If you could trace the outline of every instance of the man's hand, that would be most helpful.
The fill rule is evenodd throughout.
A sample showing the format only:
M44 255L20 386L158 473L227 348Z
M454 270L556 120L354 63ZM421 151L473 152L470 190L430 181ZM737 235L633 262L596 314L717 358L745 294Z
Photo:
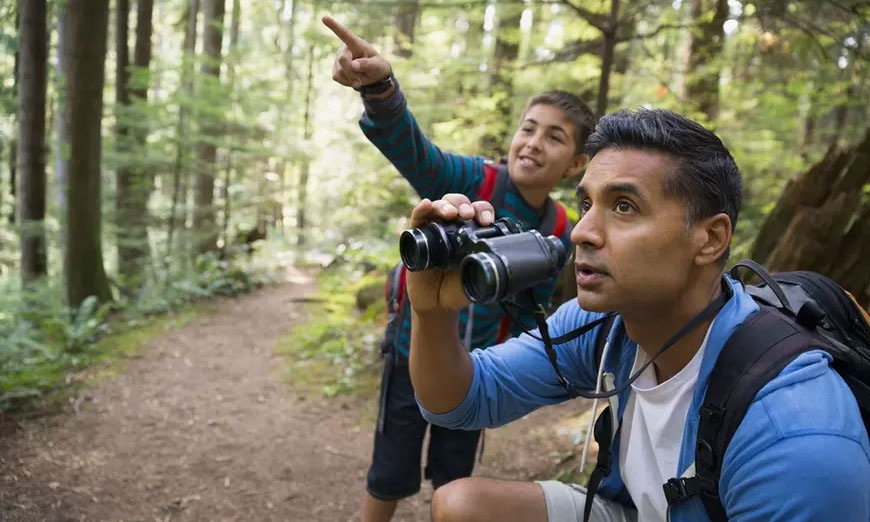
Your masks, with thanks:
M391 72L390 64L379 54L372 45L355 34L330 16L323 16L322 21L343 43L338 52L333 68L332 79L342 85L357 88L383 80L390 76Z
M461 287L459 270L443 271L439 269L431 269L422 271L407 273L407 288L412 307L417 313L451 311L458 311L470 304ZM446 194L441 200L431 201L425 198L413 209L409 224L411 228L417 228L433 222L447 222L474 219L482 226L490 226L494 220L494 210L492 204L486 201L471 202L464 194Z

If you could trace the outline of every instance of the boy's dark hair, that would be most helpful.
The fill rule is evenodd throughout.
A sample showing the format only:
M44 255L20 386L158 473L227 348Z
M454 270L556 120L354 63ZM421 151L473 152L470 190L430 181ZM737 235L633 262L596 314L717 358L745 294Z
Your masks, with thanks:
M575 134L576 154L583 154L586 141L591 132L596 120L594 114L585 102L575 95L563 90L552 90L535 95L529 99L523 111L523 116L532 107L538 105L550 105L563 111L573 123Z
M724 212L731 220L732 230L736 227L741 201L741 176L735 161L726 147L716 135L699 124L681 115L662 109L638 109L634 111L623 109L602 117L586 142L586 152L590 158L605 148L628 149L649 149L667 153L676 160L677 170L666 178L663 188L665 195L676 197L683 202L687 210L686 223L688 227L702 219ZM720 260L723 264L729 254L727 250Z

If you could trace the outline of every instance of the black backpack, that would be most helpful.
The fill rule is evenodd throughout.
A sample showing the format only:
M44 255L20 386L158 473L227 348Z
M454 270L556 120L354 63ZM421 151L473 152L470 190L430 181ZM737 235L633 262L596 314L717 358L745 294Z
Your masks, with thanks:
M695 477L670 478L663 486L669 505L679 504L698 494L713 522L728 521L719 494L719 481L724 453L750 405L760 389L799 355L807 351L823 349L833 356L832 366L846 382L856 398L865 427L870 431L870 318L852 296L830 278L814 272L798 271L769 274L755 261L744 260L734 266L730 274L737 280L739 268L749 268L761 281L756 285L745 285L746 290L760 306L760 310L739 326L726 343L713 368L700 412L698 435L695 453ZM599 456L593 476L607 475L610 470L610 447L613 431L610 413L605 411L596 422L594 433L599 445ZM599 484L590 479L589 499Z

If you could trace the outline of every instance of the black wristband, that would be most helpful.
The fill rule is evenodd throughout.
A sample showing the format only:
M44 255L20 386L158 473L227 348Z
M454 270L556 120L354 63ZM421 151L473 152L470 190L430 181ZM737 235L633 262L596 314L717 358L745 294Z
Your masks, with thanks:
M359 87L353 87L356 91L360 92L363 96L383 94L393 87L394 83L392 73L389 76L379 81Z

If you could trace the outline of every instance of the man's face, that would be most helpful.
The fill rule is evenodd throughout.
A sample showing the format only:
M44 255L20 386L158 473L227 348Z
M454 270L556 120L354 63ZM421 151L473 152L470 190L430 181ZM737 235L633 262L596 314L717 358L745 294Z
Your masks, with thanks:
M539 190L546 196L553 187L557 185L563 176L579 173L585 163L585 155L576 153L576 134L573 123L559 108L550 105L538 104L527 109L511 142L508 159L509 170L513 183L522 189Z
M614 311L624 314L654 314L679 300L690 279L696 248L685 225L685 209L679 200L663 195L663 181L677 164L670 156L659 152L631 149L603 149L592 159L577 191L581 217L570 236L576 247L575 267L579 303L583 309L594 311Z

